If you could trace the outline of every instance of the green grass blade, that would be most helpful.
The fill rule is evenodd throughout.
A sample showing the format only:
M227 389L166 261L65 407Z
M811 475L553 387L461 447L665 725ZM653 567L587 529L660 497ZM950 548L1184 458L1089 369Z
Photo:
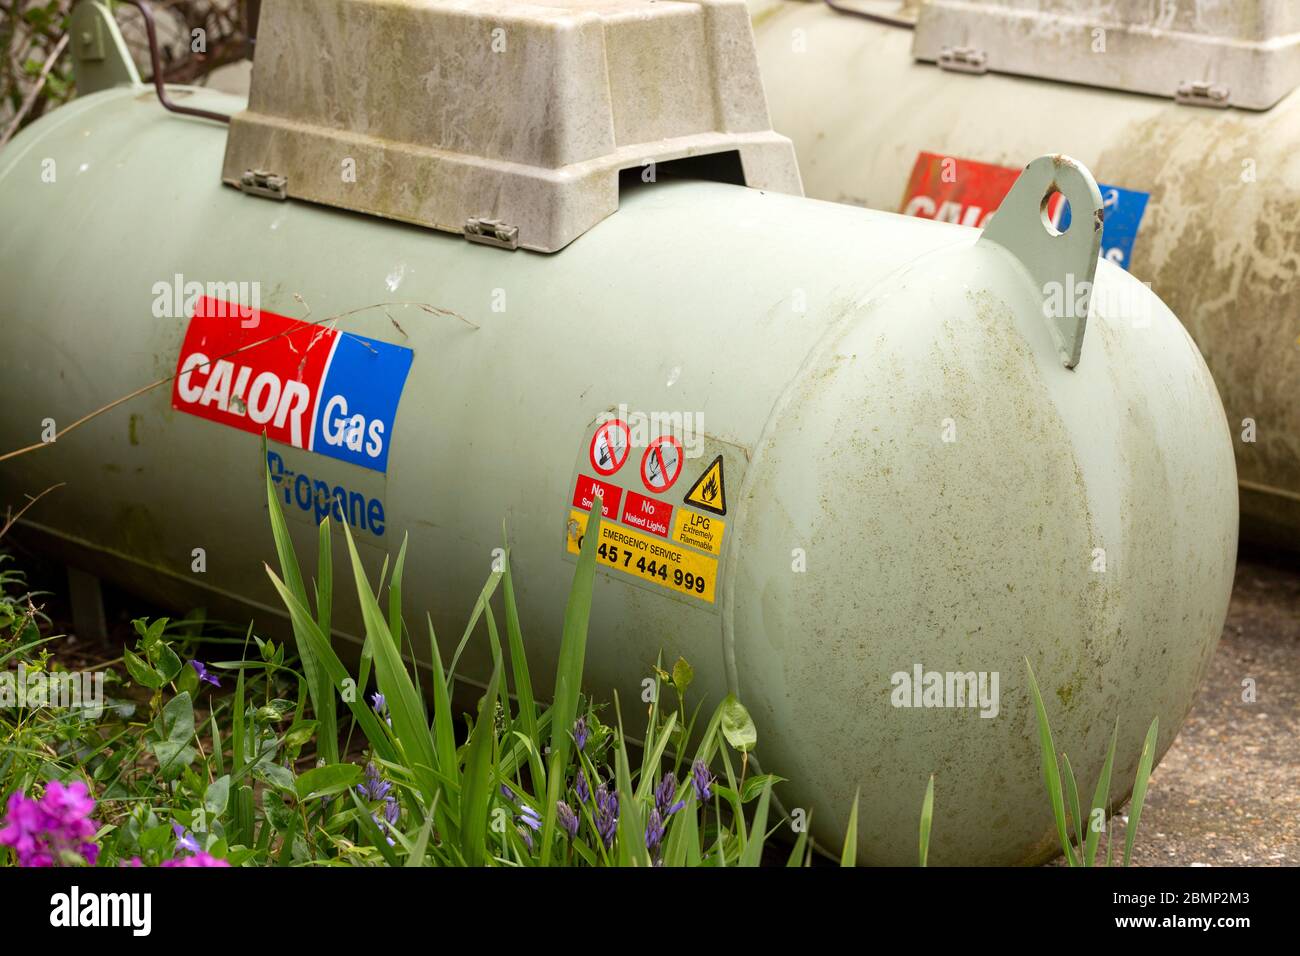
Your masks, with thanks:
M1060 772L1053 740L1045 708L1032 667L1026 657L1031 694L1034 702L1039 733L1041 765L1045 784L1051 803L1060 843L1070 866L1078 865L1069 840Z
M402 621L402 585L404 565L409 535L404 535L394 567L389 586L389 632L400 653L401 647Z
M1129 866L1134 842L1154 760L1158 733L1158 717L1152 721L1144 742L1135 779L1132 799L1129 811L1129 821L1126 830L1123 866Z
M404 863L406 867L423 867L435 820L437 816L439 795L436 795L432 806L427 814L416 840Z
M275 547L286 587L299 603L306 607L309 602L297 558L270 472L267 467L265 475L268 508ZM321 665L310 644L304 638L296 621L293 626L296 647L302 664L314 713L323 721L333 712L333 691L325 676ZM332 737L323 733L318 743L327 762L337 762L338 741L336 732ZM266 445L264 436L262 461L266 461Z
M504 573L503 571L493 571L489 576L476 601L468 623L456 648L448 671L449 679L454 681L459 660L480 618L487 607Z
M318 630L315 622L305 607L290 591L269 566L264 567L288 610L295 627L300 629L305 641L317 655L332 686L342 686L349 676L346 669ZM382 758L393 763L401 763L400 757L373 711L361 700L352 700L347 704L371 745Z
M1076 852L1080 852L1084 844L1084 827L1081 817L1081 807L1079 798L1077 780L1067 754L1062 753L1064 795L1067 801L1066 805L1075 823Z
M770 775L765 783L756 808L753 823L750 829L749 838L739 864L743 867L756 867L760 866L766 838L767 821L772 785L772 779Z
M551 749L547 782L547 797L544 811L540 859L543 865L548 865L555 836L556 809L571 751L572 740L571 732L576 716L585 659L585 650L594 584L597 542L603 504L598 494L593 504L577 561L572 585L566 605L552 708Z
M858 841L857 837L860 790L855 795L850 814L840 861L841 867L856 867L858 848Z
M536 707L512 580L509 547L505 549L502 583L507 641L518 707L518 718L522 731L527 738L534 741L540 740L538 728ZM535 748L529 748L529 762L535 788L540 792L544 791L546 778L543 762Z
M316 588L317 604L317 622L320 632L324 635L329 635L331 631L332 599L332 539L330 521L328 515L320 524L318 530L318 562Z
M494 709L497 698L500 670L494 669L489 685L482 699L479 712L474 722L466 753L464 782L461 793L461 850L467 865L476 867L482 865L486 854L486 845L492 790L493 753L495 741L494 728Z
M1110 783L1117 743L1118 723L1117 718L1108 751L1094 794L1088 818L1086 838L1084 844L1084 866L1092 867L1095 862L1101 831L1095 828L1093 817L1099 808L1103 815L1101 821L1104 828L1108 811Z
M376 679L387 704L394 734L400 743L412 772L420 782L426 801L431 803L439 787L433 772L437 765L437 759L420 696L414 685L366 578L350 530L345 526L345 533L366 634L373 647Z
M929 779L922 805L919 832L919 867L928 867L928 854L932 824L934 791L934 775L932 774Z
M450 693L442 665L440 651L431 618L426 615L430 643L434 698L433 732L438 768L444 775L453 776L458 768L455 739L455 731L450 702ZM458 794L448 793L449 800Z
M676 724L677 715L675 712L670 714L655 742L654 749L648 760L643 760L643 768L636 795L638 799L648 799L659 781L656 776L658 767L671 738L672 731Z
M811 826L811 811L805 819L796 839L794 846L786 864L787 868L807 867L810 859L807 848L808 836Z
M618 733L618 743L615 755L615 780L619 797L618 842L618 856L620 865L639 866L650 866L652 862L645 844L646 819L642 812L642 804L636 798L632 788L630 763L617 692L614 696Z

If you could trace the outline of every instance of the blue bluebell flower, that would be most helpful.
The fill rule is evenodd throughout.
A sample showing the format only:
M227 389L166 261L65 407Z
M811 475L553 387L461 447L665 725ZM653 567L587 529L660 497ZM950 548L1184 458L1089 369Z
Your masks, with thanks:
M391 790L391 783L381 778L380 772L373 762L367 764L364 781L356 787L358 795L363 799L373 801L387 799Z
M712 798L712 785L715 780L715 775L708 768L703 760L697 759L692 766L692 783L697 800L701 802L706 802Z
M580 804L585 804L590 799L590 789L584 771L580 768L577 773L575 784L575 793Z
M662 819L657 809L651 809L648 819L645 834L645 847L652 852L657 850L665 834L665 827Z
M557 806L557 818L561 829L572 839L576 837L580 824L579 817L565 801L558 801Z

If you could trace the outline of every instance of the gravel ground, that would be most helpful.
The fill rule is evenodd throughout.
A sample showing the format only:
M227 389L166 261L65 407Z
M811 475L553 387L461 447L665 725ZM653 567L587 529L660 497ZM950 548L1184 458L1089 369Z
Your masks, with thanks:
M1200 694L1172 747L1152 775L1133 857L1134 865L1249 866L1300 866L1300 560L1244 551L1239 558L1235 584L1223 636ZM1254 680L1255 702L1244 701L1246 679ZM1122 846L1122 828L1116 823L1117 848Z

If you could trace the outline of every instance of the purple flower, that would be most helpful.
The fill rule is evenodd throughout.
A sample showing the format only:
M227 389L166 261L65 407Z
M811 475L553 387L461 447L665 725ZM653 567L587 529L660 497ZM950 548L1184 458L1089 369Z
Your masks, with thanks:
M577 814L563 801L559 801L556 808L558 821L561 828L572 839L576 837L580 824Z
M665 826L657 809L652 809L649 814L645 835L645 847L652 852L657 850L665 834Z
M516 800L516 796L514 792L508 785L504 783L500 785L500 792L502 796L513 803Z
M58 781L50 781L41 800L15 792L9 796L3 825L0 829L0 845L10 846L17 856L19 867L43 867L65 865L74 856L93 865L98 858L99 848L92 840L97 827L89 817L96 805L84 782L75 780L67 786Z
M166 868L193 868L216 867L227 867L231 866L226 860L215 858L205 851L201 851L189 856L180 857L162 862L161 867Z
M383 810L384 818L390 825L396 825L400 815L400 804L396 797L390 795L385 798Z
M392 720L387 711L387 705L385 696L381 693L377 691L371 695L372 708L376 714L382 717L390 728L392 727Z
M712 785L715 780L714 774L710 772L703 760L697 759L692 766L692 783L697 800L701 802L706 802L712 798Z
M585 804L590 797L590 791L584 771L580 768L577 773L575 784L575 793L580 804Z
M178 854L185 852L196 854L202 852L202 849L196 838L192 835L178 822L174 822L172 829L177 838L174 851Z
M199 681L208 683L215 687L221 687L220 683L217 677L209 672L203 662L196 659L189 662L196 672L198 676Z
M536 810L526 804L521 804L520 809L520 813L516 818L516 822L520 823L532 830L536 831L541 828L542 822L540 816Z
M655 807L659 812L661 818L665 820L680 810L685 806L685 801L679 801L673 802L676 794L677 786L675 778L671 772L666 772L663 778L655 791Z
M603 782L595 792L595 802L597 807L596 822L597 831L601 837L606 849L610 848L616 834L619 814L619 800L617 794L608 792Z
M576 744L579 751L583 750L590 734L584 714L584 717L579 717L575 723L573 731Z
M382 778L380 772L373 762L369 762L366 767L364 783L356 785L357 794L363 799L373 801L388 799L392 784Z

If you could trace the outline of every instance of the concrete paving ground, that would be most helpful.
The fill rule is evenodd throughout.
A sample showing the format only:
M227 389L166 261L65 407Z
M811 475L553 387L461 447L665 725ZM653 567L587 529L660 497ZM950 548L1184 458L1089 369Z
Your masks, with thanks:
M1223 636L1200 694L1178 737L1152 776L1133 856L1133 865L1300 866L1300 560L1242 550ZM1255 702L1242 700L1247 678L1254 681ZM1122 827L1116 826L1117 848L1122 846Z

